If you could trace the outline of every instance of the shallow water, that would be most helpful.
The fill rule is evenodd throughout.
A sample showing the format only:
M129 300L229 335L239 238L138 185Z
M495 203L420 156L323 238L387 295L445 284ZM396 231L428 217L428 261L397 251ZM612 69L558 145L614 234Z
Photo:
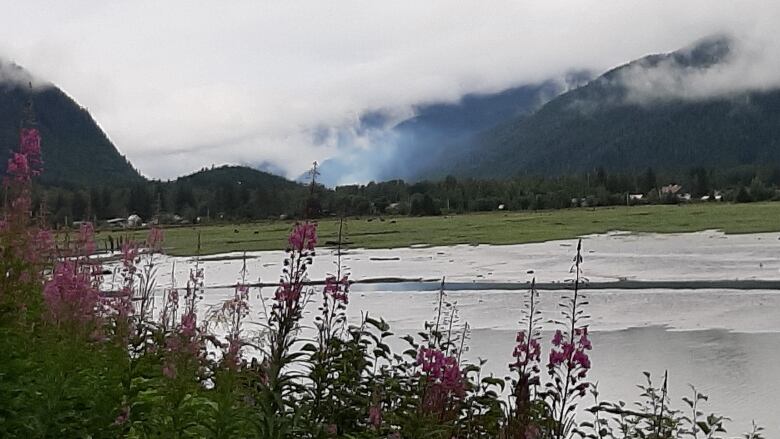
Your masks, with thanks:
M642 370L660 378L668 369L671 394L676 407L683 408L680 398L690 394L689 383L711 397L706 409L732 417L729 432L734 435L748 430L753 419L766 427L767 438L780 437L780 420L775 413L780 383L774 373L780 345L780 293L769 290L586 290L594 346L592 380L598 381L602 399L634 401L638 393L635 385L643 380ZM780 233L730 235L709 231L689 234L632 234L616 233L583 237L584 273L591 281L630 280L780 280ZM543 282L562 282L569 278L576 240L505 246L464 246L375 250L351 250L342 258L356 279L383 277L442 278L455 282L527 282L532 276ZM458 304L462 321L468 321L472 328L467 358L475 362L478 357L488 359L486 369L504 375L513 346L514 336L526 293L522 290L491 290L487 283L482 290L448 291L448 298ZM348 313L355 320L363 311L384 317L398 336L418 332L425 320L432 318L437 292L408 283L404 288L376 285L354 286ZM242 263L240 259L203 261L206 273L205 307L230 297L232 290L225 287L235 283ZM277 278L284 256L283 252L259 252L247 254L248 281L274 282ZM169 285L172 271L179 286L185 284L192 260L187 258L166 258L159 260L159 286ZM312 268L311 279L319 279L336 270L329 250L322 250ZM545 311L545 320L556 316L557 303L567 291L541 291L540 307ZM254 290L252 319L259 319L259 291ZM273 294L272 288L262 290L265 297Z
M590 305L593 350L591 354L593 365L591 380L598 383L602 400L633 402L639 394L636 385L644 380L643 371L649 372L660 381L664 371L669 371L669 388L674 407L680 409L684 407L680 398L690 394L689 383L711 398L704 409L732 417L729 431L734 434L749 430L753 418L767 428L767 437L779 437L780 421L776 414L776 395L780 394L780 381L775 374L780 342L780 294L769 292L744 293L737 291L609 292L587 292ZM447 298L458 301L461 318L473 325L467 358L475 362L479 358L489 359L485 369L503 377L513 349L516 323L522 303L517 294L504 292L450 292ZM372 292L360 296L354 295L350 310L365 309L380 314L388 321L396 334L414 333L421 328L420 321L433 315L435 293L394 293ZM542 292L541 306L548 311L544 317L550 317L562 292Z

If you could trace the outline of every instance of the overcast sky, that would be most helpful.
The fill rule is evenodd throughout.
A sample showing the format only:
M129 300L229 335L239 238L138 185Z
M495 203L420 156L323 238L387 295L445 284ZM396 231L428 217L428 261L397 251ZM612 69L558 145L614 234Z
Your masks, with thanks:
M361 0L259 1L63 1L4 1L0 23L0 55L55 83L90 111L119 149L148 177L169 178L217 163L266 163L290 176L297 176L315 160L322 160L340 153L334 145L314 145L315 131L348 129L362 112L379 109L405 115L415 103L457 100L463 93L497 91L508 87L555 77L573 68L601 71L649 53L671 51L710 34L728 32L752 42L760 58L778 48L776 24L780 22L780 1L669 0L461 1L448 0L374 1ZM780 71L769 72L770 62L761 76L780 75Z

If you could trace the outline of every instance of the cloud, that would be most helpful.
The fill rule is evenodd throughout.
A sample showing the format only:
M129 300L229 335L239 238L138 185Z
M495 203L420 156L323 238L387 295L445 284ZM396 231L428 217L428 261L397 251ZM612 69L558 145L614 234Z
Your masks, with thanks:
M0 59L0 84L5 83L23 86L24 87L30 86L36 89L44 88L52 85L50 83L34 76L28 71L15 64Z
M773 23L780 22L780 4L755 0L716 3L709 0L637 0L457 1L446 0L379 2L361 0L264 2L244 0L204 3L181 0L117 2L30 0L16 3L0 17L0 53L59 86L90 110L117 146L147 176L168 178L217 163L262 163L296 177L315 160L323 161L357 148L381 148L375 139L383 133L360 131L361 115L377 111L401 117L421 103L454 102L466 93L489 92L556 77L573 68L603 70L650 53L671 51L705 35L723 32L746 35L746 47L763 70L774 65ZM708 82L717 91L733 80L752 86L773 84L769 77L776 72L734 69ZM353 139L337 133L353 133Z
M780 70L780 42L762 39L761 35L726 35L714 37L699 42L694 46L683 51L677 56L669 56L652 65L645 62L638 62L621 71L617 79L625 88L625 102L646 105L675 99L688 100L699 100L727 98L748 92L765 91L780 88L780 76L775 73ZM706 57L712 55L714 62L691 65L690 58L698 55ZM691 53L694 47L698 48L697 53Z

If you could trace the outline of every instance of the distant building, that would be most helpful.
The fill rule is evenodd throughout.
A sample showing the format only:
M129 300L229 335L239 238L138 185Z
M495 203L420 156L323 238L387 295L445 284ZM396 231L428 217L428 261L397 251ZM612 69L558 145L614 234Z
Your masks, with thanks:
M395 203L391 203L386 207L385 212L391 214L396 214L400 213L401 209L401 203L397 202L393 202Z
M127 226L130 227L137 227L142 225L142 219L139 215L135 214L131 214L127 219Z
M676 195L682 190L682 186L677 184L671 184L666 186L662 186L660 189L661 194L665 194Z
M629 200L636 201L642 200L644 198L644 194L639 193L637 194L629 194Z
M127 219L125 218L113 218L105 221L110 226L116 228L123 228L127 226Z

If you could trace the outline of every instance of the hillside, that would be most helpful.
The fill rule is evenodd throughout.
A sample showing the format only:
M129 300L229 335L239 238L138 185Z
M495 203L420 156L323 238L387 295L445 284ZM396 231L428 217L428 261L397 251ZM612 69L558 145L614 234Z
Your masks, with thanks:
M169 182L153 182L153 193L159 194L164 211L179 213L191 218L199 215L204 216L208 215L247 218L266 218L301 209L309 192L305 186L269 173L242 166L222 166L214 168L205 169ZM150 200L145 201L141 200L138 204L138 210L151 204ZM148 191L143 192L148 197L154 196ZM147 210L147 215L153 213Z
M528 84L493 93L466 95L455 103L433 103L417 105L413 110L414 116L389 126L385 116L380 113L373 113L362 116L358 131L370 140L371 148L359 148L354 152L324 162L320 168L322 182L329 186L356 181L402 179L415 179L437 173L450 157L475 141L475 135L494 126L500 121L510 120L533 111L571 86L585 82L591 76L584 72L575 72L560 80L550 80L535 84Z
M54 85L41 85L32 89L32 99L38 128L42 137L42 155L45 170L40 179L45 184L103 185L108 184L123 184L142 180L141 176L111 142L88 112ZM10 151L18 145L18 130L31 92L24 79L33 79L28 73L18 66L0 61L0 163L6 164Z
M244 166L231 166L227 165L208 169L204 169L189 175L180 177L174 182L177 184L187 184L199 188L214 188L226 185L234 185L255 188L261 187L270 190L301 189L301 185L276 175Z
M598 167L616 171L633 171L651 167L668 171L686 170L696 166L723 169L745 165L780 163L780 90L723 95L694 99L673 97L642 102L631 99L630 75L642 74L660 66L677 75L701 72L716 67L727 59L732 49L729 39L717 38L704 41L693 47L667 54L649 56L612 70L584 86L561 95L546 104L533 114L506 122L484 132L445 170L456 175L495 178L525 173L536 174L558 174L590 171Z

